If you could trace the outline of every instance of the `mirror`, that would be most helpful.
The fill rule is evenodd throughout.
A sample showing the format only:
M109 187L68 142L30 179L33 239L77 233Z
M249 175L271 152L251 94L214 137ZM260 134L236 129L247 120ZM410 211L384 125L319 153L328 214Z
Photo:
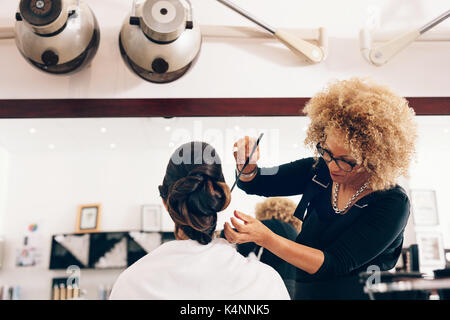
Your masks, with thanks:
M231 186L234 181L234 159L232 155L232 145L237 138L247 135L257 136L261 132L266 133L260 145L261 155L260 166L276 165L312 155L312 151L305 148L303 142L309 121L304 117L176 117L172 118L78 118L44 119L0 119L0 235L4 240L4 257L0 277L21 286L22 299L50 299L52 278L67 277L65 270L49 270L52 236L75 233L78 205L88 203L102 203L101 233L140 231L142 205L162 205L157 187L162 181L170 155L175 148L185 142L193 140L203 140L213 145L221 158L226 182ZM419 127L419 139L417 147L417 161L412 164L410 179L402 179L402 184L411 189L435 189L440 226L445 247L450 248L450 222L447 213L450 209L450 204L447 200L450 172L445 165L450 154L450 145L446 142L450 137L450 116L417 116ZM122 269L93 269L81 269L81 283L86 292L86 299L98 299L98 286L111 286ZM221 230L235 208L251 215L261 197L247 195L237 187L233 192L231 205L219 215L217 229ZM31 235L29 243L34 247L39 258L35 266L17 267L15 259L17 253L23 246L24 235ZM173 231L173 223L163 207L161 218L162 240ZM405 247L414 241L414 235L405 235ZM289 197L297 203L301 196Z

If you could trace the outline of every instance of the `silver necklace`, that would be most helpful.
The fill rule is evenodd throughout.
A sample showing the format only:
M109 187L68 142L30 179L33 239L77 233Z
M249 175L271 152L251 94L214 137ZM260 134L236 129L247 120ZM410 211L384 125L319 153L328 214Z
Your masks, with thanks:
M333 195L333 201L332 206L335 212L336 213L342 215L349 207L358 196L367 188L368 184L368 182L366 182L351 198L348 202L346 206L341 210L337 207L337 200L339 188L339 183L335 183L335 185Z

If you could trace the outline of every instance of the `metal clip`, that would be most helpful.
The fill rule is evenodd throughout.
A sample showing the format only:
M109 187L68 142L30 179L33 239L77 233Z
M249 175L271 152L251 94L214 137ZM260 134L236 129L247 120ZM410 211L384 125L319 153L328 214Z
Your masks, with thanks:
M312 181L313 181L318 184L324 188L328 188L329 184L329 183L326 185L324 185L324 184L320 182L315 179L317 176L316 174L312 179Z

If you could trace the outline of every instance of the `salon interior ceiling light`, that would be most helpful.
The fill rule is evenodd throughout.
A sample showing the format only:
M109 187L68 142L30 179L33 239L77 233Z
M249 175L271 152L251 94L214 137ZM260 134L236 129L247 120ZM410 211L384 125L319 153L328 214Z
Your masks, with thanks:
M119 42L120 51L124 60L131 70L144 79L151 82L164 83L173 81L184 75L196 60L200 51L202 40L199 24L193 19L193 12L191 3L187 0L147 0L137 4L134 0L131 14L127 16L120 31Z
M321 62L325 57L325 53L320 47L302 39L295 34L285 29L278 28L274 28L263 22L255 17L247 11L239 7L235 4L228 0L216 0L229 8L240 14L249 20L255 23L270 33L278 40L286 46L295 53L305 58L310 62L315 63Z
M450 10L447 11L420 28L408 31L383 44L382 44L375 48L372 48L372 39L371 35L367 29L361 30L360 37L360 49L364 58L373 65L380 66L384 65L396 55L425 33L443 21L450 17ZM448 37L449 41L450 37Z
M16 21L14 29L16 44L22 56L35 67L46 72L56 74L62 74L77 71L90 63L98 49L100 38L99 27L95 16L89 7L84 1L68 0L21 0L16 15Z
M144 125L149 127L150 128L154 128L155 124L156 125L163 127L168 126L176 127L178 124L179 126L180 118L176 117L151 117L147 118L144 118L143 121Z

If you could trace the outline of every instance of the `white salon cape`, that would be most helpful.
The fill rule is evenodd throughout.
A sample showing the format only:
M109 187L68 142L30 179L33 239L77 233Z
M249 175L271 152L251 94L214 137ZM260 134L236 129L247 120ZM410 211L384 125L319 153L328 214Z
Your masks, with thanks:
M202 245L193 240L174 240L163 244L136 262L120 274L113 287L109 299L116 300L215 300L241 299L252 300L289 300L290 297L281 277L272 267L252 258L246 258L237 252L233 245L226 240L218 238L206 245Z

